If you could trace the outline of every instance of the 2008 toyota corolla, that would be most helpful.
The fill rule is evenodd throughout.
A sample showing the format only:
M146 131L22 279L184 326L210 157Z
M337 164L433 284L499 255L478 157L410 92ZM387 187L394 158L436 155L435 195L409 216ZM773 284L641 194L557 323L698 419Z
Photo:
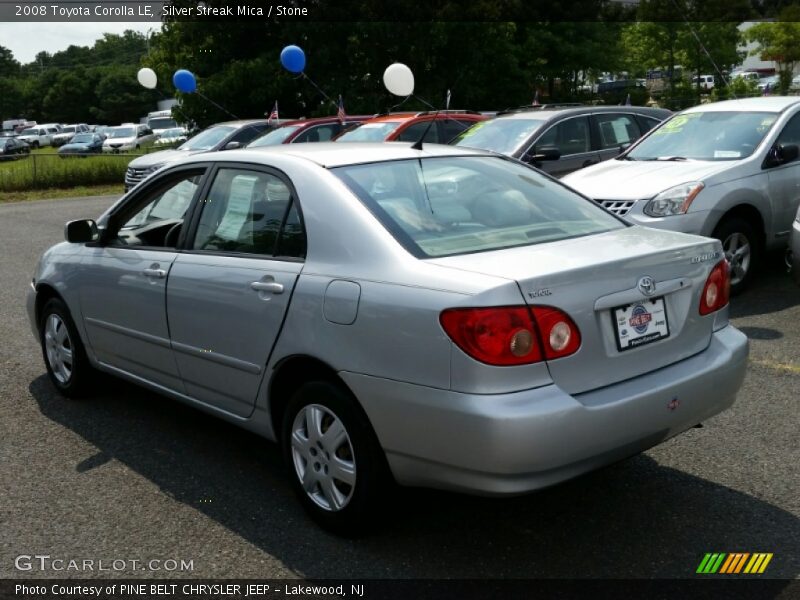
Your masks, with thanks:
M210 412L280 442L301 502L321 524L345 533L358 527L365 511L380 510L384 482L501 495L532 491L640 452L730 407L743 378L748 350L746 337L728 323L728 269L718 240L630 225L549 177L512 159L446 146L306 144L193 157L154 174L95 221L69 222L65 241L47 250L37 267L28 298L28 310L53 384L67 397L82 394L98 368Z

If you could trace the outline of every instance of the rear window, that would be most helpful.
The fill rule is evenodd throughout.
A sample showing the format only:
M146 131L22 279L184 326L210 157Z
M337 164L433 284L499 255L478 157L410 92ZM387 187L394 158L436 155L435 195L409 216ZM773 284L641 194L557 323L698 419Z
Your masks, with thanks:
M528 167L499 157L444 157L355 165L332 169L406 249L419 258L437 257L473 253L561 240L626 227L622 222L593 203Z

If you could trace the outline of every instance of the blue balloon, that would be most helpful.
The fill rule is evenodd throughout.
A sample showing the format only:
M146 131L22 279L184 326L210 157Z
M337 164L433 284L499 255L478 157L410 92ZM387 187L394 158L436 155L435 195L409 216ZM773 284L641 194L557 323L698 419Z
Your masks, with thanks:
M184 69L180 69L175 72L173 76L173 85L180 91L186 93L192 93L196 91L197 87L196 79L193 73Z
M295 45L289 45L282 49L280 56L280 61L284 68L293 73L301 73L304 69L306 60L304 52L301 48Z

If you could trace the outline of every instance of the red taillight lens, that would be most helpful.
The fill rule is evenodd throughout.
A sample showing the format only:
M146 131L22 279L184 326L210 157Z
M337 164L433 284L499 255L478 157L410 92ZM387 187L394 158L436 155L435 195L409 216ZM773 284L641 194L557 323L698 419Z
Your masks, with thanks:
M546 359L555 359L574 353L580 345L580 334L573 321L564 312L548 307L509 306L505 307L447 309L440 314L440 321L445 331L458 347L474 359L491 365L506 366L535 363Z
M532 309L542 337L542 345L547 360L555 359L570 355L577 351L581 343L580 332L570 317L560 310L550 307L542 307L534 306Z
M713 268L706 282L701 295L699 311L700 315L706 315L721 309L727 305L729 301L730 289L730 277L729 266L727 260L722 260Z

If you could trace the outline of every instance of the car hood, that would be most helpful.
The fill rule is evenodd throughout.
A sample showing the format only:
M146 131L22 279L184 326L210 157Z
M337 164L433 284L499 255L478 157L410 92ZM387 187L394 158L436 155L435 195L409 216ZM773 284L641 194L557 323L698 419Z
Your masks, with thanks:
M740 161L639 161L609 160L587 168L576 171L564 177L561 181L593 199L609 199L632 200L652 197L674 186L693 181L700 181L740 163Z
M172 162L206 151L193 151L185 150L170 149L146 154L137 158L130 162L128 166L131 168L141 169Z

